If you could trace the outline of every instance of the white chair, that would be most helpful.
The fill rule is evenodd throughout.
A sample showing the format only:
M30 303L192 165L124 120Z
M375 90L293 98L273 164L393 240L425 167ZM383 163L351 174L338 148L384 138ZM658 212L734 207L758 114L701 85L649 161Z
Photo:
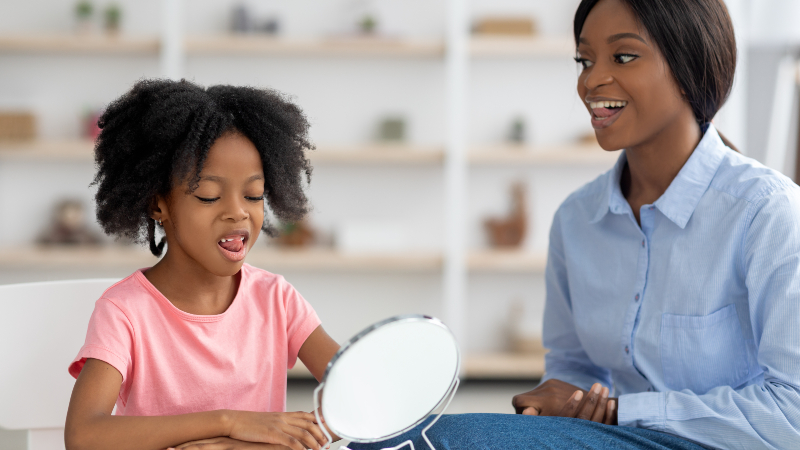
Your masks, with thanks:
M95 302L118 279L89 279L79 280L0 285L0 450L64 450L63 429L74 380L67 372L68 366L84 342L88 324Z

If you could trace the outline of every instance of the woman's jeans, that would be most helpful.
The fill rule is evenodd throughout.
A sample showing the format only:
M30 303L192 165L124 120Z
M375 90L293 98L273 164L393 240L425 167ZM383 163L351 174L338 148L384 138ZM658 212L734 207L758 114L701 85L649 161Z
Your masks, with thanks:
M605 450L614 449L703 450L701 446L674 436L646 429L605 425L579 419L503 414L462 414L458 415L443 415L426 434L437 450L486 450L581 449ZM347 446L354 450L375 450L396 446L410 438L416 450L430 450L421 435L422 428L429 423L430 419L403 435L379 443L367 444L352 443ZM411 449L407 446L401 450Z

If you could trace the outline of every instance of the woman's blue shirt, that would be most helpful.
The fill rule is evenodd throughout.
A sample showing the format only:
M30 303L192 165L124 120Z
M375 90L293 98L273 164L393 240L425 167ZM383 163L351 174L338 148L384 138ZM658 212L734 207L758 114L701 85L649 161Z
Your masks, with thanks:
M615 167L570 196L557 211L552 225L546 274L547 294L544 323L544 343L548 349L545 379L556 378L588 389L595 381L614 387L619 398L619 424L648 428L675 434L706 445L725 448L800 448L800 188L790 179L725 147L713 125L707 125L703 138L665 193L654 203L640 208L641 227L621 192L619 180L627 159L623 151Z

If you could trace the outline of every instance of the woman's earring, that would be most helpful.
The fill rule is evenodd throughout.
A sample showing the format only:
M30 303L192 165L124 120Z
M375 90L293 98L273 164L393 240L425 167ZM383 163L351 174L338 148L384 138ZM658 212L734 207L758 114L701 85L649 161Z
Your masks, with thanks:
M157 221L156 219L156 224L163 227L163 225L162 220L158 219Z

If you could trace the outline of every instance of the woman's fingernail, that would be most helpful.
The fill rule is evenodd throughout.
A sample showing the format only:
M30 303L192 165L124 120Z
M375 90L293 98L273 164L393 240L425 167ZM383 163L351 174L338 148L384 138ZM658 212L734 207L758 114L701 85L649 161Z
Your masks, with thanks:
M600 384L598 383L596 383L592 388L592 393L597 394L599 394L600 393L602 388Z
M611 410L613 411L615 407L615 402L614 400L610 400L608 403L609 410Z
M575 395L575 401L578 402L582 400L583 396L583 392L581 391L577 391Z
M604 387L601 392L601 396L604 398L607 398L610 392L609 389Z

